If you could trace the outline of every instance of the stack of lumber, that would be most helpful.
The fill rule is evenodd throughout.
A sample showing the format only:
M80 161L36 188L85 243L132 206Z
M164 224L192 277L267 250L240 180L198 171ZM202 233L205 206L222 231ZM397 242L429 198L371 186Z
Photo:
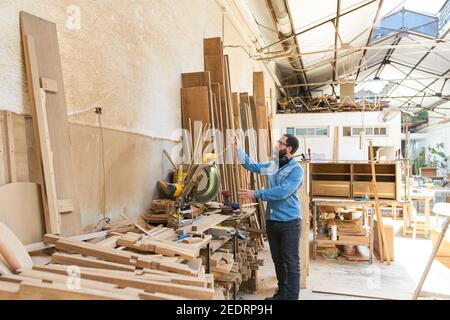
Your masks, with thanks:
M254 209L246 209L241 215L231 218L223 223L224 225L237 227L240 230L245 230L245 240L236 239L236 247L235 249L233 241L227 241L222 243L213 256L212 265L217 262L218 266L210 268L215 278L215 283L222 288L225 299L232 299L234 291L244 290L253 293L257 290L259 266L263 266L263 261L258 257L263 248L261 236L261 229L257 228L255 223L256 219Z
M0 236L0 299L101 299L121 299L125 300L142 299L170 300L175 299L214 299L214 285L212 276L204 273L199 264L192 261L186 261L182 256L168 257L163 254L144 254L119 246L121 241L132 237L139 238L134 234L130 233L112 236L94 243L81 241L48 234L44 236L44 242L49 245L54 245L54 252L51 257L50 263L46 265L35 265L28 254L25 248L14 234L5 226L0 224L1 231ZM155 228L153 234L155 241L162 241L170 237L169 232L163 228Z
M258 270L264 261L258 259L259 250L251 245L248 240L237 240L236 256L234 258L233 250L233 246L232 242L228 242L219 249L212 257L211 263L212 265L211 270L214 275L215 283L222 288L224 295L226 299L231 299L235 288L237 291L242 290L253 293L258 289Z
M130 251L123 247L117 248L123 238L131 238L130 233L122 237L114 236L95 243L72 240L53 235L47 235L43 238L45 243L55 245L55 252L51 257L50 265L34 265L24 248L12 234L6 232L1 235L1 255L6 258L7 267L9 272L2 272L0 279L0 299L122 299L126 300L141 299L156 299L160 300L185 299L214 299L213 278L205 273L193 263L186 263L184 258L171 258L161 254L142 254Z
M354 243L360 243L366 245L369 243L368 233L366 229L362 226L362 218L351 220L335 220L337 226L338 234L338 240L342 241L346 241Z
M264 77L262 72L255 72L253 83L254 91L252 97L247 93L239 93L231 91L230 67L229 56L225 55L222 40L218 38L204 39L204 71L182 74L181 100L182 104L182 126L188 133L183 138L184 144L183 148L185 164L200 161L202 153L214 152L218 157L217 162L221 176L221 191L232 191L232 201L241 204L247 204L251 201L238 198L237 193L239 189L263 189L266 182L264 178L247 172L238 164L236 151L233 145L234 135L238 136L245 147L245 151L256 161L268 161L271 148L271 113L267 111L268 107L265 94ZM260 202L260 212L258 218L261 225L265 228L264 214L265 210L264 203ZM223 202L222 194L219 194L217 201Z
M151 208L146 212L142 216L143 220L148 224L168 224L168 216L171 212L173 208L175 201L170 199L159 199L157 200L153 200L151 204Z
M204 234L211 228L228 220L229 216L212 213L203 217L191 225L177 231L160 225L148 228L142 227L127 220L113 223L111 230L68 238L50 234L45 235L41 246L33 246L33 251L44 249L51 254L47 265L35 265L23 245L6 226L2 226L0 238L0 299L190 299L233 298L233 289L246 288L251 291L255 291L257 287L257 270L262 261L257 259L262 247L259 235L253 226L254 210L245 213L238 224L250 230L245 240L236 239L236 255L234 252L233 241L222 241L220 245L214 248L210 262L211 274L205 274L207 264L205 247L211 242L211 235ZM179 231L190 236L179 240Z

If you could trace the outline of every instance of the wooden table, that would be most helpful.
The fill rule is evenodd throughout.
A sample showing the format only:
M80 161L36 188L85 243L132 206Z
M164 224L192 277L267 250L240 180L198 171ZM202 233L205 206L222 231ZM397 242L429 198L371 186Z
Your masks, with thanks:
M317 254L317 246L318 242L317 235L317 207L324 206L331 206L335 207L350 206L362 207L366 212L370 212L369 219L369 249L370 251L369 260L371 264L373 261L373 242L374 238L373 235L374 201L357 201L353 199L343 198L312 198L313 210L313 259L315 259ZM345 241L320 240L321 243L340 245L367 245L353 242Z

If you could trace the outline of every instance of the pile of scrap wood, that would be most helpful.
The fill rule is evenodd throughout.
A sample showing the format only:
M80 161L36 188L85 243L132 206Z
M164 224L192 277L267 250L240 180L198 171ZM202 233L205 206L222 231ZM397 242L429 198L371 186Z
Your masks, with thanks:
M248 240L238 240L236 244L236 256L233 255L233 246L232 242L228 242L215 253L213 255L211 261L211 270L214 275L215 283L222 288L226 300L232 299L234 290L239 291L245 290L252 293L256 292L258 288L258 267L263 265L263 260L258 259L258 255L260 249L251 245Z
M220 246L213 255L212 263L217 265L211 268L215 279L215 283L221 287L223 291L225 299L233 299L234 293L240 290L252 293L257 292L258 274L259 266L263 266L263 261L257 257L264 247L262 236L262 231L257 226L255 214L255 209L245 211L239 215L229 219L222 224L226 226L232 226L239 230L245 230L245 239L236 239L235 242L229 241ZM230 258L233 252L233 259Z
M86 242L48 234L44 238L44 243L53 246L50 264L44 265L34 265L27 252L20 242L4 225L1 231L8 230L0 234L0 251L2 264L0 280L0 299L165 299L213 299L215 295L213 277L205 273L197 254L198 242L193 247L176 243L169 240L174 231L161 227L150 230L148 235L133 233L120 234L113 231L108 238L96 238Z
M237 239L235 244L232 237L210 237L211 241L210 271L214 276L216 286L221 289L224 299L233 299L234 291L245 290L252 292L257 291L258 268L264 262L257 257L264 247L261 230L253 208L243 208L241 214L233 216L221 215L213 212L217 212L213 204L206 204L204 215L193 224L181 228L183 234L208 234L211 227L221 225L239 229L245 235L245 239ZM129 233L117 241L118 245L146 252L160 253L166 256L178 256L188 259L194 254L202 259L203 269L208 265L207 251L198 249L206 246L201 238L185 238L181 242L190 244L189 250L185 250L186 246L179 244L172 244L169 249L160 245L154 250L151 245L155 240L147 239L141 240L144 235ZM153 234L161 240L174 241L176 237L174 229L157 226L147 225L150 229L148 233Z
M0 286L0 299L230 299L232 290L246 287L251 291L256 291L257 270L262 261L257 259L263 245L255 227L254 210L249 210L239 222L240 226L247 230L245 240L236 239L236 248L230 239L214 238L207 233L210 228L221 224L231 217L214 213L205 215L192 224L176 230L162 226L143 226L126 219L109 225L109 230L67 238L49 234L45 235L42 244L24 247L10 230L4 226L0 235ZM49 255L47 264L35 265L26 250L33 251L44 250ZM206 247L209 243L213 252L208 264ZM211 273L206 273L209 264ZM180 233L188 236L180 238Z

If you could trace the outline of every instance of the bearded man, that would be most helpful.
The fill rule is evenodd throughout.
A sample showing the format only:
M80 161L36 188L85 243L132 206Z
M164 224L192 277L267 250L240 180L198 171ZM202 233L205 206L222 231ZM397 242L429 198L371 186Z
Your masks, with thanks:
M304 175L303 169L295 160L293 156L299 147L299 140L294 136L286 133L277 141L276 154L278 158L268 162L256 163L246 154L237 138L235 140L239 161L244 168L254 173L268 175L268 188L260 190L240 190L238 195L243 198L252 199L256 198L267 202L266 220L267 230L267 235L270 247L272 259L274 263L278 282L278 289L274 295L265 300L298 300L300 288L300 267L299 244L301 229L301 208L297 190L303 185Z

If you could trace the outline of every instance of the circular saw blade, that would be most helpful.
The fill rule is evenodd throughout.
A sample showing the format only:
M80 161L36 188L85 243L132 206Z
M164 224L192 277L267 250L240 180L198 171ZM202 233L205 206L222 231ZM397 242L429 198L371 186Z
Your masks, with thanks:
M199 175L197 182L198 183L193 193L193 201L201 203L206 203L212 201L218 195L220 187L220 174L218 169L214 166L207 166L202 169Z

